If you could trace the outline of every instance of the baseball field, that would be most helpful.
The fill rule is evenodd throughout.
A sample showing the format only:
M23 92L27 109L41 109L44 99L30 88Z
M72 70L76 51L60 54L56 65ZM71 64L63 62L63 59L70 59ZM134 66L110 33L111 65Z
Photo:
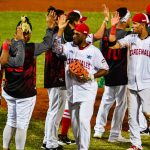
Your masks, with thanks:
M94 33L98 29L102 22L103 18L101 11L102 11L102 4L105 3L109 7L110 11L115 11L118 7L125 6L134 13L135 12L140 11L144 12L146 5L150 3L150 0L145 0L141 1L135 0L134 2L130 0L115 0L114 2L107 0L84 0L80 1L68 0L43 0L42 2L37 0L0 0L0 45L4 39L8 38L12 38L15 31L16 25L20 19L20 16L26 15L30 18L33 28L33 32L32 37L30 42L41 42L44 35L46 27L45 18L47 8L52 5L58 8L66 10L66 12L73 9L77 9L81 11L83 15L88 17L87 23L90 27L90 32ZM37 89L38 93L37 97L37 101L29 129L28 134L26 146L26 150L40 150L40 146L42 142L44 127L44 121L46 113L48 106L48 98L46 89L43 88L43 76L44 58L44 54L43 54L37 58ZM113 109L111 109L108 119L108 122L106 127L107 131L102 140L91 139L91 145L90 150L103 150L105 149L110 150L122 150L128 148L131 144L123 144L119 143L111 144L107 142L110 126L111 117L112 115ZM6 104L3 99L0 108L0 149L2 149L2 136L3 130L6 120L6 108L7 110ZM96 99L94 113L91 124L92 128L95 123L95 119L100 102L103 91L103 88L99 88ZM150 137L148 136L143 137L143 142L144 150L150 150ZM123 130L124 130L123 134L125 137L129 137L127 119L127 114L123 124ZM76 146L65 146L65 149L76 149ZM10 149L15 150L15 145L12 144ZM71 130L69 136L73 138ZM94 44L98 47L98 42Z

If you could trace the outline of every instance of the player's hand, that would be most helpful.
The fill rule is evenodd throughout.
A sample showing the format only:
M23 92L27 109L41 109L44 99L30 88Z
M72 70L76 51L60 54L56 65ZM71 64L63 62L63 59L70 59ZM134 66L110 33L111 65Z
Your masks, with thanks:
M114 15L113 17L112 15L111 22L111 26L114 26L118 24L120 19L119 14L117 11Z
M66 20L66 15L60 15L62 16L58 17L58 26L60 30L64 30L67 25L69 21L70 20Z
M55 27L56 25L57 16L55 12L56 11L50 11L48 15L46 17L46 21L49 29L50 28L51 29Z
M14 34L14 38L16 41L20 40L24 40L23 31L21 27L22 26L18 26L16 32L15 36Z
M109 15L110 17L109 8L105 5L107 4L104 4L102 5L103 9L103 13L106 21L109 21Z

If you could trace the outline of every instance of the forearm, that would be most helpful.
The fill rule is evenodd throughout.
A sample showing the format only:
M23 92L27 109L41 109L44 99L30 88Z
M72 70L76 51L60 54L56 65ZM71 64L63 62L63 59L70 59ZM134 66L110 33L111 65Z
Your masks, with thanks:
M64 29L59 29L57 35L58 37L62 37L63 33L64 33Z
M98 40L102 39L107 25L108 21L109 20L104 19L104 20L101 26L98 30L94 35L94 40Z
M50 49L52 49L52 47L55 35L54 29L48 29L47 28L46 33L43 39L43 42L39 43L35 43L35 54L33 55L37 56L46 51Z
M53 52L59 54L57 55L62 55L63 53L63 45L61 43L61 37L56 36L56 37L53 44L52 50Z
M108 70L102 69L101 69L96 73L94 74L94 78L98 78L104 76L108 74Z
M0 64L3 65L7 64L9 56L9 52L7 51L3 51L5 52L2 52L0 59Z
M8 43L3 43L1 51L0 60L0 64L3 65L7 64L9 56L9 47Z
M116 41L116 25L113 25L110 30L109 41L110 42L112 42Z
M17 50L17 52L15 56L13 57L9 57L8 61L8 65L14 67L16 67L23 66L25 57L25 46L23 41L21 40L17 41L16 42L15 47Z
M116 25L113 25L110 30L109 39L109 47L113 49L117 49L121 48L120 44L117 42L116 35Z

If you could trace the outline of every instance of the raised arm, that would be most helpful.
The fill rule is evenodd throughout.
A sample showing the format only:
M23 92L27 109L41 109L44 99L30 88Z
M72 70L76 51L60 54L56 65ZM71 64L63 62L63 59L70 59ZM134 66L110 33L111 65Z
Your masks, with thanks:
M60 55L63 54L64 48L63 49L63 44L61 44L61 38L63 34L64 30L67 25L69 21L68 19L66 22L66 16L65 15L61 15L58 19L58 25L59 29L56 37L54 41L53 48L52 47L53 52L54 52Z
M15 56L12 57L11 55L8 60L8 65L12 67L18 67L23 66L24 62L25 54L25 45L23 41L23 32L21 27L19 26L18 25L17 29L14 39L14 41L13 39L10 47L10 49L11 47L14 52L15 52Z
M109 20L109 9L104 3L103 5L103 9L104 19L101 26L98 30L94 35L94 37L93 35L94 40L98 40L103 38L104 33L107 26L107 24Z
M119 17L119 13L116 12L115 14L111 19L111 28L109 38L110 45L112 49L117 49L121 48L120 44L117 42L116 37L116 26L120 19Z
M40 43L35 43L35 54L33 55L37 56L46 51L52 48L53 43L55 36L56 30L55 32L56 22L56 17L57 17L55 12L54 11L50 11L48 15L46 17L47 26L48 28L46 29L46 33L44 37L42 42Z

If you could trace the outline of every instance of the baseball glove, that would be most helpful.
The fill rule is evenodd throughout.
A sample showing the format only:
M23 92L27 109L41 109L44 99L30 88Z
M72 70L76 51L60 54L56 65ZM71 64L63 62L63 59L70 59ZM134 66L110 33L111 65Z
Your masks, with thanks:
M85 81L89 80L89 73L83 66L80 62L81 61L76 61L74 62L69 65L69 68L70 74L74 77L78 79L76 80Z

